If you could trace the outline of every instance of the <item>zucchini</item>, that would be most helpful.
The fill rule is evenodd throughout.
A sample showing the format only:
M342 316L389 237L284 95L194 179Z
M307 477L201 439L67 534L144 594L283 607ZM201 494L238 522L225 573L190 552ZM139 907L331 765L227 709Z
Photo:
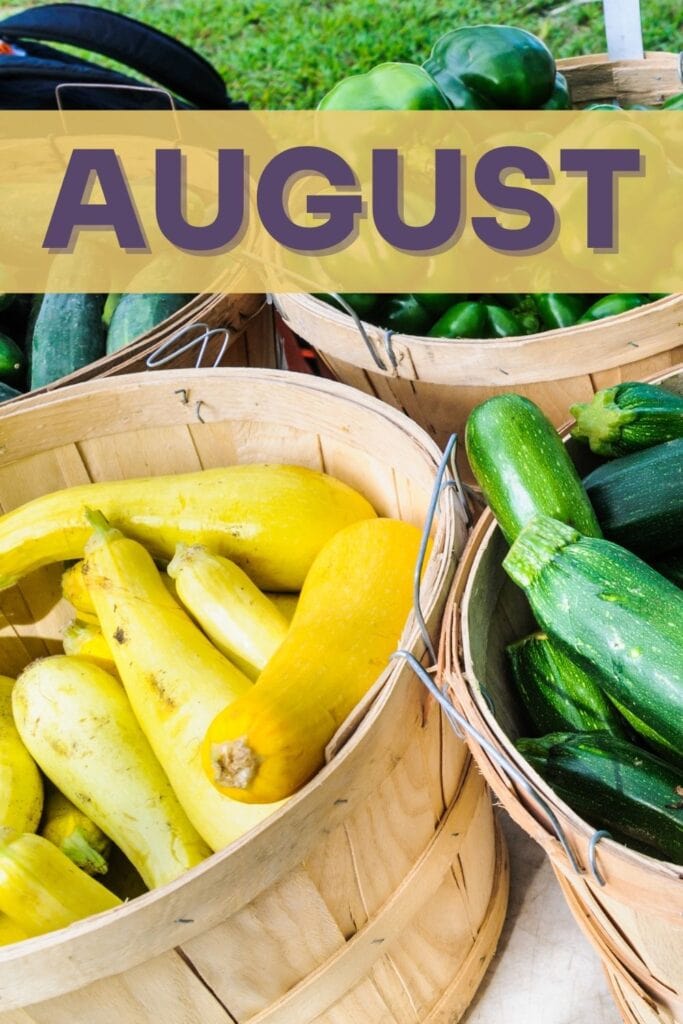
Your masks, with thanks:
M659 750L683 762L683 592L630 552L604 539L584 537L568 525L540 515L521 532L502 564L508 574L525 592L538 622L546 632L593 673L600 687L634 729Z
M572 436L587 443L595 453L610 458L653 446L683 436L683 398L655 385L635 382L626 382L597 392L590 403L581 403L571 407L571 413L577 421L571 432Z
M113 315L119 302L122 297L122 293L110 293L107 297L104 307L102 316L102 320L105 328L108 329L110 325Z
M593 731L605 731L622 737L625 733L622 720L591 675L578 665L544 633L537 632L507 647L508 658L516 688L531 721L538 734L566 731L588 732Z
M30 352L30 389L40 388L87 365L105 355L104 332L101 320L105 296L92 294L49 293L43 296L32 330Z
M639 451L599 466L584 479L584 485L606 538L613 541L646 558L663 555L680 547L683 542L683 436L650 449Z
M659 856L679 865L683 863L683 796L681 773L659 758L625 740L606 733L555 733L540 739L517 740L517 749L560 798L595 828L604 828L625 845Z
M112 314L107 335L107 353L110 354L118 351L149 331L175 313L190 301L192 295L178 294L131 294L122 294Z
M600 537L601 530L577 472L557 432L538 407L526 398L515 394L504 394L489 399L475 408L467 421L466 432L467 455L474 475L508 542L512 543L524 526L536 515L543 514L567 523L586 535Z
M0 332L0 379L5 382L15 380L23 371L25 367L25 357L23 352L13 339L3 332Z

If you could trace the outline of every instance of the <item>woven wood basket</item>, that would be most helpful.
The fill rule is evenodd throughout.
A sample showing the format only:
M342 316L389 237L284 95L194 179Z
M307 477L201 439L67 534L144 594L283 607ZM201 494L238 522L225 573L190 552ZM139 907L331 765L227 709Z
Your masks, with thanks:
M454 431L461 435L470 409L488 397L508 390L524 394L541 406L557 427L565 421L568 405L589 400L594 391L622 380L637 379L674 367L683 357L683 295L670 296L631 312L590 324L512 339L470 340L444 340L395 334L390 337L380 328L366 324L367 345L352 318L310 295L279 295L276 300L281 315L293 331L312 345L337 379L376 396L404 412L419 423L442 445ZM679 54L650 53L641 61L610 61L603 54L560 60L558 66L569 80L575 105L618 98L625 103L655 104L682 90ZM464 453L461 468L465 472Z
M627 979L622 988L628 995L637 984L665 1021L683 1024L683 866L671 865L634 852L609 839L602 839L595 848L594 873L591 869L590 843L595 831L562 802L518 754L513 744L523 725L506 670L505 646L535 628L524 594L508 578L500 564L508 548L489 509L478 522L458 569L445 618L441 654L442 676L460 713L494 747L493 755L471 738L470 747L485 777L509 813L547 852L572 909L582 926L590 919L589 936L605 959L606 950ZM577 872L538 801L511 776L507 765L512 765L553 811L577 863ZM598 462L586 449L570 439L567 446L582 474ZM683 388L683 367L659 380L669 390L680 392Z
M45 387L13 399L14 403L32 402L65 386L98 378L145 371L148 359L161 350L164 366L174 369L194 369L201 354L203 367L213 366L220 356L220 366L239 367L276 368L280 365L279 344L275 334L272 308L263 295L210 293L197 296L174 314L118 352L103 357ZM202 330L199 324L214 332L208 339L205 351L201 353ZM199 339L193 347L187 344L194 338ZM3 403L3 410L11 403Z
M142 896L116 910L55 933L0 950L0 1024L97 1024L117 1020L134 1024L396 1024L452 1024L465 1012L494 952L506 909L508 877L506 851L495 826L489 793L466 748L424 698L424 692L403 661L391 661L373 700L340 731L330 763L311 783L257 829L172 884ZM420 428L389 407L334 382L263 369L194 371L189 402L179 393L188 385L185 371L156 372L76 385L33 406L17 404L0 415L0 505L6 510L47 491L85 481L192 470L241 462L290 462L323 469L363 491L381 514L423 523L441 453ZM0 596L2 671L14 673L35 656L59 649L59 629L67 614L59 596L59 566L40 571ZM450 486L441 497L421 599L429 633L437 637L455 562L465 543L466 520L458 493ZM425 649L412 614L400 642L420 658Z

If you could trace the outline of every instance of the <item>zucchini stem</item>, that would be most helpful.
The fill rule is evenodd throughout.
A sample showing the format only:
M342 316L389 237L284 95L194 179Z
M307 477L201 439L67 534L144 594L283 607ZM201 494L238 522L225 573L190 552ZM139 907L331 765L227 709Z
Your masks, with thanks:
M503 562L503 567L513 581L523 588L530 586L534 582L545 565L549 563L558 551L580 539L581 534L571 526L546 516L539 515L534 517L521 531Z

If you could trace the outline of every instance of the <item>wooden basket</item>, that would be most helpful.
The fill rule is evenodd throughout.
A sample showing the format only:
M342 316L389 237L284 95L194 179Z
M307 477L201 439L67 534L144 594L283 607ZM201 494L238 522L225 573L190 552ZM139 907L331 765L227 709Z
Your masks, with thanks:
M424 698L424 691L403 661L391 661L373 704L343 730L330 763L311 783L258 828L172 884L62 931L0 950L0 1024L100 1024L114 1020L142 1024L404 1024L448 1024L458 1020L470 1002L496 946L506 907L508 876L505 849L495 826L489 794L467 751ZM192 470L241 462L290 462L323 469L363 491L381 514L423 523L441 453L421 429L387 406L334 382L271 371L236 369L194 372L189 403L179 393L188 385L185 371L155 372L73 386L38 405L16 405L0 415L0 504L6 510L46 491L91 480ZM1 594L3 671L14 672L33 657L59 648L59 629L67 614L59 596L59 568L53 565ZM449 487L441 497L422 599L428 630L437 637L455 562L465 543L466 525L460 497ZM412 614L400 642L419 657L425 651Z
M490 396L507 391L522 393L540 405L557 427L564 422L569 404L588 401L596 390L615 383L664 371L683 359L683 295L670 296L627 313L590 324L511 339L453 340L392 334L369 324L364 325L368 345L350 316L309 295L279 295L276 300L279 311L292 330L312 345L337 379L376 396L415 419L442 445L454 431L461 435L471 408ZM585 56L557 62L570 82L575 105L618 98L626 103L660 104L666 97L682 91L679 54L651 52L641 61L609 61L605 55Z
M516 751L514 742L523 727L518 704L507 675L504 646L532 631L534 623L524 594L507 577L501 565L507 546L489 509L476 526L457 573L444 622L441 655L443 677L460 712L494 750L487 750L472 737L470 746L484 776L509 813L547 852L580 924L588 915L592 923L592 938L603 956L606 948L661 1012L663 1019L683 1024L683 866L671 865L637 853L609 839L601 839L596 848L592 872L589 846L595 831L562 802ZM553 811L578 866L577 872L540 804L509 772L510 764ZM582 474L598 462L585 447L569 439L568 447ZM683 387L683 368L659 381L673 392Z
M228 334L228 344L219 365L230 367L278 368L280 364L279 347L274 328L272 308L263 295L251 294L212 294L197 296L174 314L118 352L105 356L46 386L11 400L24 403L41 397L65 386L98 378L146 371L148 360L164 346L165 366L174 369L195 369L200 353L200 343L189 349L186 342L203 334L200 328L190 331L191 325L205 325L210 330L222 327ZM213 366L221 351L226 335L216 334L209 339L202 361L203 367Z

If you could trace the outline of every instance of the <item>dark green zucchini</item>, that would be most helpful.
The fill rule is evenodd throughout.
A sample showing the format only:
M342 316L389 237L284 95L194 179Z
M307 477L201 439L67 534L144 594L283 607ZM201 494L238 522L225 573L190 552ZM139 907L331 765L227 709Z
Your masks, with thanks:
M3 332L0 332L0 379L6 382L16 380L22 373L25 367L25 357L23 352L13 339Z
M543 514L570 524L586 535L601 537L599 525L576 470L557 432L537 406L526 398L515 394L505 394L491 398L475 408L467 421L466 432L467 455L474 475L508 542L512 543L521 530L535 515Z
M583 481L589 498L596 513L605 537L648 559L653 556L660 556L681 547L683 543L683 437L605 463L589 474Z
M107 334L107 354L118 351L165 320L189 302L192 296L180 294L134 294L130 293L121 296L113 311Z
M4 402L17 397L22 394L22 392L1 381L0 384L0 403Z
M93 294L50 293L43 296L33 325L30 353L30 389L40 388L104 356L105 343L102 319L105 296Z
M605 731L621 736L625 735L623 721L591 675L567 656L545 633L537 632L507 647L507 652L514 682L531 721L539 735L563 731Z
M573 527L540 515L522 531L502 563L508 575L524 589L539 625L593 674L600 687L632 727L669 759L674 758L683 763L683 592L630 552L604 539L582 537Z
M635 382L626 382L597 392L591 402L572 406L571 412L577 421L571 432L573 437L586 442L595 453L610 458L646 448L683 436L683 398L655 385Z
M682 773L658 757L625 740L606 733L555 733L540 739L525 739L517 741L518 750L561 799L596 829L605 829L626 845L677 864L683 864L683 778Z

